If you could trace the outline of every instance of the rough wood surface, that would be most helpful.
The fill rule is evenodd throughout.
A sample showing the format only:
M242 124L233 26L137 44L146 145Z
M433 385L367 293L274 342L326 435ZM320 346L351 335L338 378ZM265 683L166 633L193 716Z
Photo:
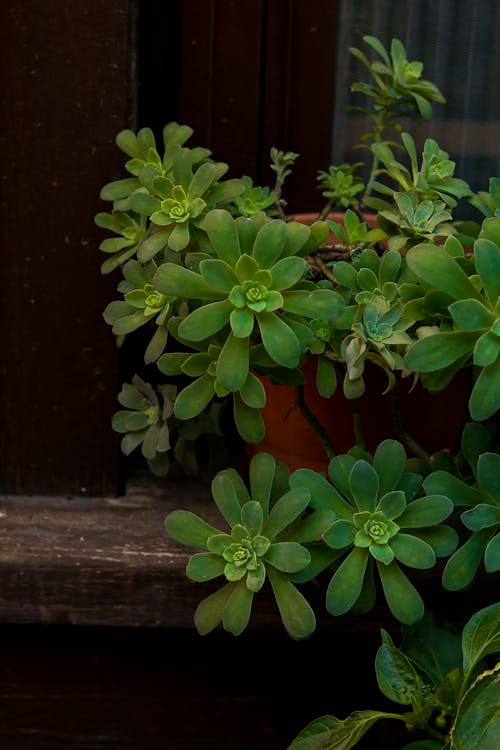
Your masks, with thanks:
M0 622L32 624L39 623L147 627L193 628L193 614L197 603L220 583L202 584L191 582L185 575L186 562L191 551L171 539L164 530L164 518L172 509L180 507L193 510L217 525L216 511L210 499L209 481L183 479L178 481L135 483L124 496L115 498L0 497ZM437 574L417 573L417 585L427 604L446 615L450 612L461 620L478 608L494 601L497 596L497 578L488 575L468 591L467 596L443 591ZM312 583L302 589L313 605L323 628L340 631L350 629L365 631L376 626L393 628L396 623L381 602L369 616L354 618L333 618L324 613L324 587ZM280 619L271 593L265 590L255 599L252 628L280 628Z

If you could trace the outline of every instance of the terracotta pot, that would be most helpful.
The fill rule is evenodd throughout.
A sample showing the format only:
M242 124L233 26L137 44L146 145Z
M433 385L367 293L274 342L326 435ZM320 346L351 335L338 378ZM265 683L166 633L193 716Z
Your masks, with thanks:
M462 428L468 416L467 405L470 388L470 374L462 370L444 390L436 394L430 394L419 383L410 394L411 381L400 386L400 405L403 424L406 431L430 453L442 450L458 450ZM274 385L268 376L261 378L266 391L267 402L262 412L266 431L264 440L258 444L247 446L250 456L260 451L269 452L294 470L302 467L322 471L327 469L328 459L319 437L296 405L297 397L295 388L284 385ZM348 451L355 443L353 424L354 415L353 402L344 397L340 382L335 394L329 400L320 396L315 387L316 358L312 358L304 366L306 403L327 432L338 454ZM388 438L401 439L398 435L392 419L392 395L382 395L387 383L386 374L377 366L367 362L365 370L366 391L359 401L362 428L368 451L373 452L382 440Z
M402 423L407 433L430 453L442 450L457 450L463 426L468 416L467 404L471 386L471 374L462 370L444 390L436 394L430 394L419 382L410 394L413 379L409 379L400 384L400 408ZM328 461L324 448L316 432L297 407L297 393L294 387L273 384L268 376L262 379L266 392L267 403L262 412L266 432L264 440L256 445L247 445L250 457L259 451L267 451L294 470L301 467L322 471L326 470ZM304 365L306 404L327 432L338 454L346 452L355 445L353 402L344 397L340 382L335 394L329 400L320 396L315 388L316 360L315 356ZM387 377L381 368L367 361L365 371L366 391L358 402L362 429L367 449L372 453L381 441L387 438L399 438L392 416L393 398L391 394L382 395L387 386ZM309 225L317 219L317 213L296 213L289 218ZM377 227L376 214L366 214L364 219L371 229ZM332 212L326 217L342 224L344 212ZM332 233L329 240L334 243L336 239Z

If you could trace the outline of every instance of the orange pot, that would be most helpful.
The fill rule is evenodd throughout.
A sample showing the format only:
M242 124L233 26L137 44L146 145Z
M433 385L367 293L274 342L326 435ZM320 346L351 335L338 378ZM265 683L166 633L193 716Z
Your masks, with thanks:
M262 442L247 446L250 456L260 451L268 452L294 470L302 467L320 471L326 471L328 459L320 439L297 405L297 391L293 386L275 385L268 376L261 378L266 392L267 403L262 412L266 432ZM458 449L462 429L468 415L467 404L470 387L469 374L463 371L440 393L430 394L419 383L410 394L411 381L400 386L400 410L405 431L430 453L448 449L454 451ZM305 383L305 402L327 432L338 454L346 452L355 445L353 402L344 397L340 382L334 395L328 399L321 397L315 387L316 362L313 358L304 365ZM381 441L387 438L400 439L392 418L392 395L382 393L387 384L387 377L380 368L368 362L365 371L366 391L358 401L362 429L367 449L372 453Z

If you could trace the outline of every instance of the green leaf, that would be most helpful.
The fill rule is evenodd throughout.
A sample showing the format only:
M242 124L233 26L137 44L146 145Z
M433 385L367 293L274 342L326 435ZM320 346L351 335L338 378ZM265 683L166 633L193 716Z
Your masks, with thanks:
M342 549L353 544L356 529L351 521L341 519L334 522L326 532L323 535L324 542L334 549Z
M335 291L328 289L316 289L311 291L295 290L285 292L283 309L290 313L303 316L312 319L316 318L319 319L333 320L343 312L345 306L342 297Z
M402 705L412 705L418 707L422 706L426 695L429 691L431 682L429 676L422 671L417 669L416 665L401 651L395 647L388 633L382 629L382 644L378 649L375 661L375 668L378 685L381 692L391 700Z
M326 608L329 613L333 615L340 615L344 614L352 608L361 593L367 563L369 554L367 550L355 547L344 560L335 572L329 584L326 595Z
M219 472L213 479L211 485L211 491L215 502L220 512L229 525L233 526L241 523L241 507L239 499L234 486L229 476L223 472Z
M276 314L272 312L262 312L257 315L258 323L260 330L264 347L267 352L277 364L289 368L296 368L299 362L300 350L299 342L295 334L287 324Z
M267 518L271 493L276 472L276 461L270 453L260 452L251 458L249 466L249 477L251 494L252 498L260 503Z
M223 300L203 305L192 312L182 321L179 327L179 335L189 341L200 341L211 336L219 331L229 323L230 315L233 308L232 304L227 300Z
M266 400L266 396L264 387L262 383L253 373L249 372L246 379L239 392L242 400L246 405L256 409L261 409L265 406Z
M299 571L306 567L310 561L310 554L306 548L297 542L290 541L273 543L264 557L265 561L269 563L279 570L286 573L291 573Z
M377 562L378 569L387 603L393 615L404 624L411 625L421 618L424 613L424 605L420 596L408 579L395 562L387 566L382 563Z
M286 240L286 223L279 219L275 219L266 223L258 232L255 241L253 251L253 256L260 267L270 269L281 256Z
M405 493L400 490L395 490L385 494L381 499L377 506L377 510L381 511L388 519L393 520L399 518L406 507L406 500Z
M203 582L211 580L223 574L226 561L219 555L208 552L191 555L186 570L186 574L192 581Z
M496 306L500 293L500 247L489 239L484 239L480 238L474 244L474 255L476 268L491 306ZM497 227L499 225L497 217Z
M471 536L449 559L443 572L442 583L444 588L451 591L455 591L460 590L468 586L473 581L483 556L486 546L494 532L489 529L485 529L478 532L474 532Z
M452 512L454 507L453 502L450 498L442 495L432 495L416 499L408 504L405 511L397 520L398 525L402 528L414 528L430 526L440 523L448 517Z
M262 533L272 540L298 517L302 514L309 504L311 496L309 490L303 487L297 487L282 495L276 502L270 511L269 516Z
M214 209L206 215L204 223L204 228L207 233L211 244L219 257L231 266L234 267L240 256L240 250L238 233L234 221L229 212L223 209Z
M438 288L450 295L454 300L473 298L481 300L481 296L460 266L442 247L429 244L421 244L409 249L406 255L406 260L410 269L420 279L433 288Z
M421 620L410 627L403 628L403 638L400 645L401 651L429 675L434 685L440 686L447 676L462 665L461 636L449 623L436 617L433 613L426 612Z
M254 593L246 587L244 580L237 583L227 600L224 610L222 622L225 630L236 636L241 634L249 622Z
M219 297L219 293L209 287L200 274L173 263L163 263L158 269L153 278L152 282L156 289L162 293L183 298L199 298L199 299Z
M494 321L494 315L479 301L475 299L464 299L455 302L449 306L449 310L458 328L467 331L480 331L484 329L489 329Z
M397 440L388 439L381 442L376 449L373 459L373 467L379 478L380 485L379 494L382 496L394 489L397 485L403 475L406 463L406 455L404 447Z
M498 356L495 362L482 370L479 375L474 385L469 402L469 408L472 419L476 421L483 421L493 416L500 407L500 356Z
M166 517L165 522L165 526L168 533L172 538L181 543L189 546L207 549L207 543L208 537L220 533L218 529L207 523L202 519L191 512L184 510L175 510Z
M214 384L213 378L209 375L205 374L184 388L178 395L175 402L174 414L177 418L183 420L189 419L196 416L202 412L215 395Z
M272 567L268 567L268 573L269 577L283 623L288 633L294 638L301 639L309 637L316 627L316 619L313 611L307 601L292 583L281 573Z
M399 533L388 543L392 549L397 560L407 566L412 568L427 569L432 568L436 562L436 557L431 546L417 537L407 534Z
M463 630L462 637L463 667L464 673L469 673L473 668L481 659L490 654L494 654L500 652L500 601L478 611L468 621Z
M196 627L200 635L206 635L216 628L222 620L225 608L228 600L237 583L227 583L226 585L211 595L202 600L196 609L194 619Z
M320 474L309 469L298 469L290 476L290 487L305 487L309 489L311 496L311 507L316 508L324 508L333 510L338 518L352 519L354 509L352 505L349 505L334 487Z
M246 442L253 443L258 443L263 440L265 433L265 428L262 416L259 409L253 408L245 403L237 391L233 395L233 413L235 424L240 435Z
M481 750L497 750L500 733L500 663L494 669L483 672L477 679L466 695L459 708L451 734L451 750L470 750L474 748Z
M262 505L256 500L251 500L244 504L241 510L241 517L242 523L248 530L252 538L261 534L264 518Z
M247 380L249 364L249 340L246 338L237 338L230 332L217 361L217 378L224 388L231 392L239 390Z
M454 363L462 356L472 353L477 337L476 332L443 332L424 337L415 343L408 351L405 358L408 367L417 372L430 372L442 369Z
M480 503L480 504L471 509L461 514L461 520L468 529L472 531L478 531L482 529L491 527L500 524L500 507L484 503Z
M225 261L218 259L206 259L201 261L199 268L202 277L208 286L212 289L222 293L229 293L234 286L239 282L232 268Z
M335 368L332 362L323 357L319 357L317 362L316 385L319 394L325 398L330 398L336 390L337 384L337 378Z
M484 562L486 572L491 573L496 572L500 570L500 533L497 533L488 543L485 551Z
M349 480L349 485L351 493L357 507L361 511L365 511L374 512L377 504L379 489L379 481L377 473L371 465L365 460L358 460L350 473Z
M305 272L308 266L306 260L298 257L288 257L280 260L271 268L272 278L272 289L280 291L288 289L301 279Z
M289 746L288 750L349 750L354 747L367 731L380 719L395 719L394 714L382 712L366 710L355 712L342 721L332 716L324 716L314 721L305 728Z

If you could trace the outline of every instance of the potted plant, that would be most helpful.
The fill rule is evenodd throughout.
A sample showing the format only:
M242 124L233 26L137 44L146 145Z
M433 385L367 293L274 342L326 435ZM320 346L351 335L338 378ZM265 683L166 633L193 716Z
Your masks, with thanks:
M126 166L131 176L104 186L102 199L113 201L113 211L97 215L96 222L116 235L100 245L109 256L102 271L120 270L123 299L111 302L103 315L119 339L145 325L151 334L144 361L164 377L152 384L137 375L123 386L112 427L123 435L122 450L127 454L140 447L152 471L165 476L172 452L188 471L196 470L196 439L203 433L221 434L221 411L229 405L234 428L252 449L245 469L223 468L212 477L212 494L222 518L219 526L180 508L166 518L166 529L173 538L198 550L190 559L186 574L195 581L223 580L223 585L200 603L194 618L202 635L221 625L237 636L249 623L254 596L270 584L286 631L296 640L312 635L317 617L300 588L312 580L325 586L325 608L333 617L365 614L382 596L396 622L413 629L423 622L426 606L416 586L419 571L436 572L447 590L463 591L480 575L495 575L500 568L500 457L497 419L500 402L500 243L499 180L493 177L487 190L473 194L467 184L454 176L454 164L434 140L426 140L421 156L399 119L412 111L429 117L431 101L443 101L436 87L421 78L422 64L408 62L402 44L394 39L389 53L371 36L366 41L380 59L370 62L359 50L353 50L370 72L372 83L353 86L377 105L372 113L374 128L364 141L372 163L366 190L358 184L353 164L319 174L328 203L311 224L287 217L281 189L297 155L273 149L271 156L277 183L271 188L255 187L249 178L223 180L228 165L212 160L209 150L185 146L192 129L172 122L164 130L164 153L160 156L151 130L119 133L117 144L131 157ZM318 465L284 460L275 450L260 450L268 429L262 415L271 383L293 394L291 418L299 412L317 437ZM450 728L462 721L478 658L469 656L463 676L446 676L446 685L415 682L422 695L410 701L422 727L440 705ZM338 719L326 722L327 744L316 726L298 739L293 748L351 748L373 721L365 718L348 722L337 736ZM351 404L347 444L324 424L330 410L338 424L340 399ZM443 431L427 417L414 432L410 407L414 400L423 412L422 394L429 394ZM476 616L491 632L498 651L498 609ZM420 748L465 747L443 731ZM477 222L462 223L456 208L465 199L477 209ZM385 634L382 648L392 654L381 674L404 660ZM306 382L323 400L316 412L306 398ZM336 205L348 209L342 223L326 218ZM366 207L376 210L376 228L369 228L362 217ZM387 141L386 127L400 134L399 141ZM481 684L486 690L497 680L494 672ZM374 432L366 424L365 413L376 417ZM408 669L420 673L410 655ZM445 390L452 399L443 411Z

